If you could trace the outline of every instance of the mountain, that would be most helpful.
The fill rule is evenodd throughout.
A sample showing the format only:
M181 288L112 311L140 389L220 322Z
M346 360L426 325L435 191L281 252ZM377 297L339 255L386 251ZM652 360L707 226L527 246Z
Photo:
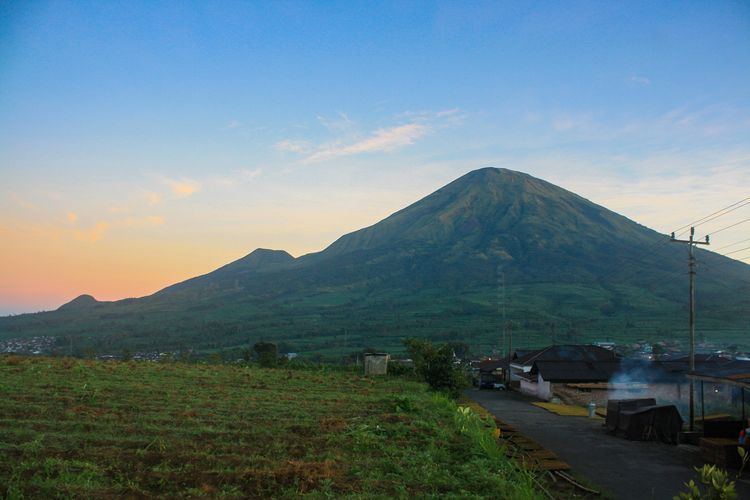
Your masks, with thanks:
M100 304L92 295L84 294L79 296L67 303L59 307L57 311L74 310L78 310L87 308Z
M473 171L372 226L344 235L324 250L296 258L283 251L260 249L212 272L163 289L152 296L78 308L64 307L57 311L0 319L0 338L23 335L52 335L78 339L79 346L107 353L125 347L134 350L192 348L203 350L241 348L260 340L278 341L283 350L334 357L364 347L399 349L402 337L411 336L468 343L475 351L487 352L505 345L501 331L513 330L515 347L536 347L559 341L567 343L609 339L619 342L686 338L687 262L684 245L670 244L669 238L566 190L525 174L505 169L487 168ZM706 342L745 344L750 304L750 266L698 248L698 332Z

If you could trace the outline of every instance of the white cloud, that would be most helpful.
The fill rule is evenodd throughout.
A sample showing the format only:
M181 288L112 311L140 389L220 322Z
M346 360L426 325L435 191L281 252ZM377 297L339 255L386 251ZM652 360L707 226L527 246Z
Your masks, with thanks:
M357 132L355 122L344 113L339 112L336 118L317 117L320 124L337 137L333 140L315 145L307 141L286 139L275 143L273 147L278 151L304 155L302 163L315 163L340 157L379 152L393 152L413 144L423 137L436 130L459 125L466 116L458 107L435 112L425 111L408 111L395 116L402 124L384 127L365 133Z
M339 157L365 153L382 152L392 152L415 143L418 139L427 134L431 128L426 124L412 123L393 127L378 129L364 139L347 144L335 143L323 144L303 160L307 163L313 163Z
M310 145L304 141L285 140L277 142L272 147L278 151L295 153L300 154L307 153L310 149Z
M321 116L317 116L318 121L327 129L334 134L339 134L349 132L354 128L355 124L345 113L339 112L335 118L329 118Z
M631 75L628 80L631 84L643 87L649 86L651 84L651 80L648 78L644 76L636 75Z

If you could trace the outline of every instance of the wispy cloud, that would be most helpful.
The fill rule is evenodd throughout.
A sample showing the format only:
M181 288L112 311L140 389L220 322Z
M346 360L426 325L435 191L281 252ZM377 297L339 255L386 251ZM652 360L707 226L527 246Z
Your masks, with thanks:
M333 118L321 116L317 116L318 122L331 132L338 135L339 134L351 132L355 126L355 122L349 118L348 114L340 112Z
M238 177L242 180L251 180L255 179L263 174L263 168L257 168L255 169L241 169L237 171Z
M66 214L67 220L71 223L75 223L78 219L78 215L74 212L69 212Z
M747 120L747 110L722 104L702 107L695 107L683 106L675 108L649 118L632 121L623 126L619 131L630 134L642 134L651 138L659 136L664 137L675 136L688 139L693 142L697 139L704 138L713 138L719 135L730 137L734 136L739 137L747 134L750 124Z
M89 229L81 229L75 231L75 235L76 239L83 241L88 241L93 243L99 241L103 237L110 226L110 224L106 222L97 222L95 226Z
M278 142L273 145L273 148L278 151L285 152L289 152L293 153L302 154L308 152L311 148L310 144L304 141L287 140L283 140Z
M318 116L318 122L337 137L333 140L317 144L297 139L286 139L275 143L273 147L278 151L302 155L301 163L315 163L341 157L370 153L393 152L414 144L422 138L436 130L459 125L466 115L458 107L434 112L425 111L419 112L406 111L394 117L401 123L372 130L368 132L358 131L356 123L347 114L340 112L333 118Z
M628 81L633 85L644 87L648 86L651 84L651 80L647 77L640 75L633 75L629 77Z
M261 168L250 169L246 168L235 170L229 174L215 177L206 180L206 184L213 186L217 186L226 188L229 187L233 187L253 181L263 174L263 169Z
M349 144L331 143L322 145L304 159L305 163L314 163L338 157L365 153L384 152L392 152L414 143L430 131L430 127L424 124L412 123L409 124L379 129L373 132L370 136L358 141Z
M201 190L201 185L198 181L183 177L177 180L167 180L167 183L174 194L180 197L188 197Z

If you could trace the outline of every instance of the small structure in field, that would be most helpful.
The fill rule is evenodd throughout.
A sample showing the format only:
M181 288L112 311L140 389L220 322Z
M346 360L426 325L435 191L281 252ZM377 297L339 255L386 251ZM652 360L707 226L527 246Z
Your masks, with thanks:
M386 353L367 353L364 357L365 376L378 375L383 375L387 374L388 363L390 358L390 355Z

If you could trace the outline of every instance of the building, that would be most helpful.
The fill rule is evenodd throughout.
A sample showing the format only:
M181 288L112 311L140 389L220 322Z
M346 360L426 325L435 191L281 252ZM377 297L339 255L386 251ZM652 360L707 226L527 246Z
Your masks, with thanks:
M605 393L609 381L620 369L620 358L611 350L593 345L556 345L533 351L521 356L515 355L510 364L511 380L519 380L521 392L547 401L557 394L564 393L577 402L580 398L572 397L577 395L590 393L592 388L583 386L575 387L571 384L604 384Z

